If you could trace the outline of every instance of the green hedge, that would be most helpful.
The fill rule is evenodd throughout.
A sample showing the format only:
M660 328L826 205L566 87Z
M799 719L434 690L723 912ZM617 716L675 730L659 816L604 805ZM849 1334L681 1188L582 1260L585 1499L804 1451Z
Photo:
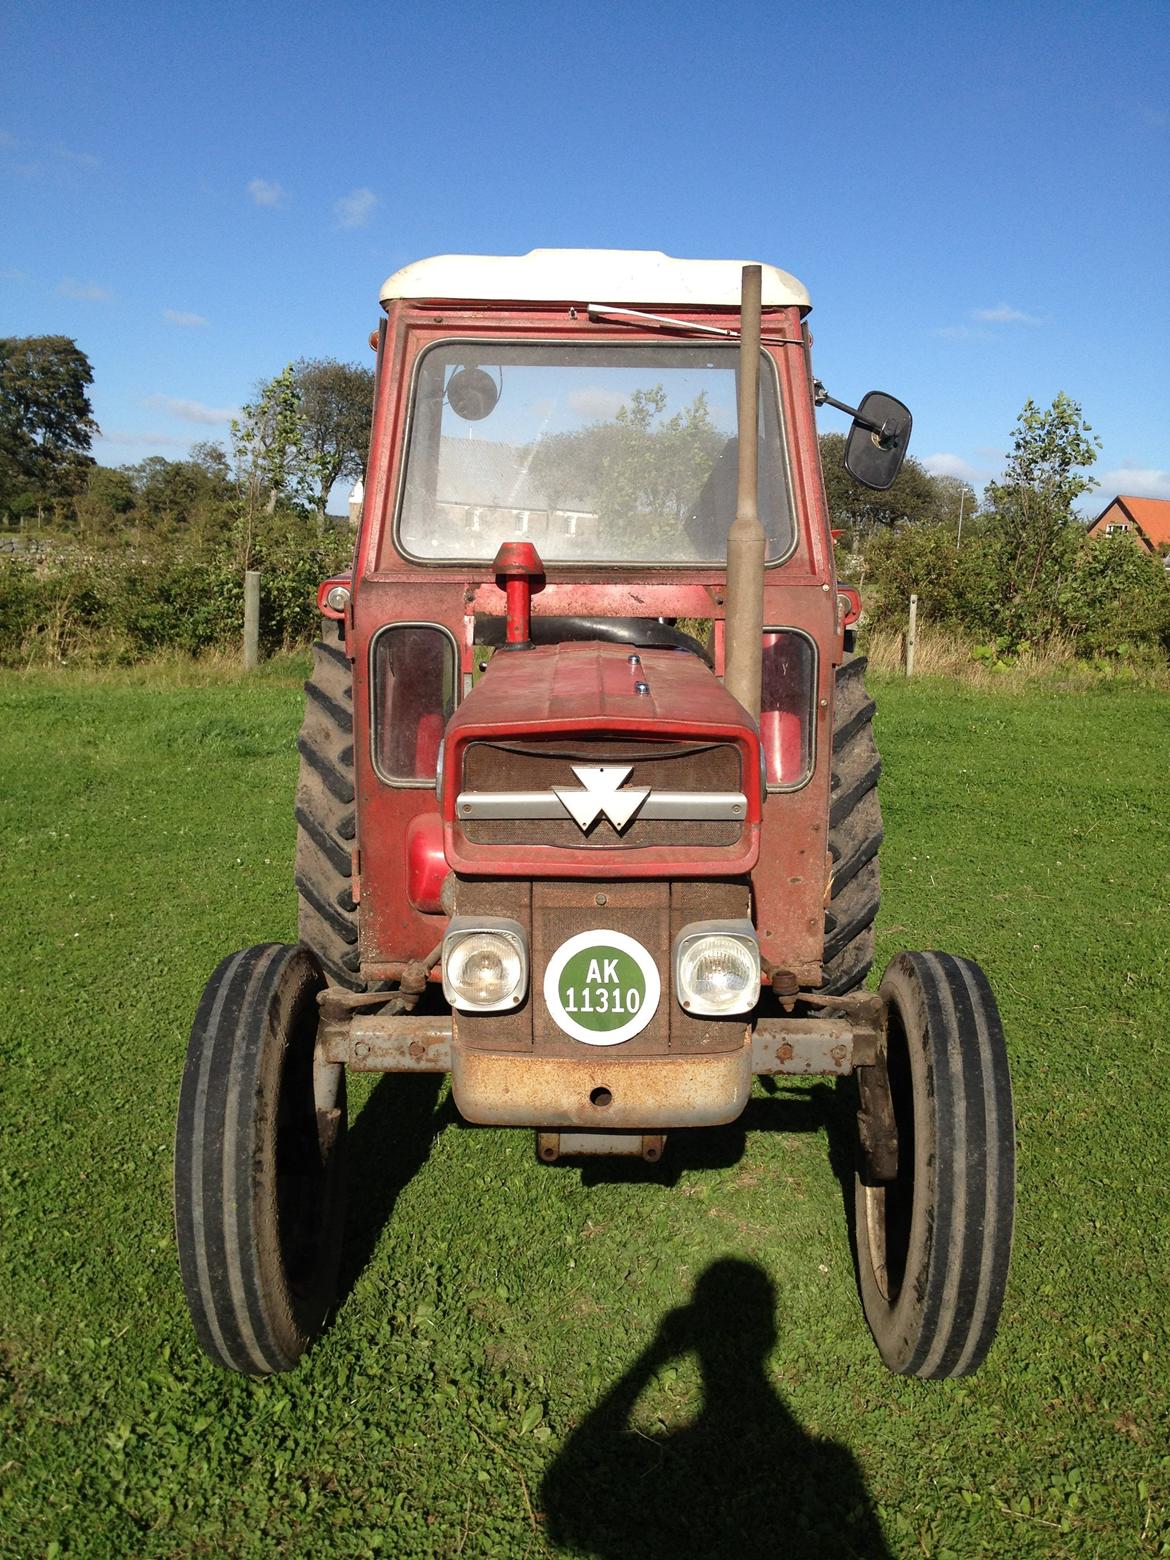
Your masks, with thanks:
M958 550L953 527L907 526L879 536L864 556L861 587L870 629L903 628L910 594L917 593L919 620L979 641L1000 641L1012 648L1060 636L1080 655L1092 657L1164 656L1170 648L1170 578L1160 557L1151 557L1128 538L1093 538L1069 528L1027 592L1011 595L1006 587L1005 544L993 525L984 523L964 532L962 548ZM843 579L857 578L846 560L840 560Z
M51 551L39 559L0 555L0 665L19 665L69 662L128 663L171 650L192 655L233 650L241 644L243 615L243 570L228 556L165 554L155 557L130 557L112 552L89 555ZM315 637L320 620L315 603L319 580L349 568L352 539L348 534L331 534L304 544L273 547L252 562L261 572L260 634L265 654L306 643Z

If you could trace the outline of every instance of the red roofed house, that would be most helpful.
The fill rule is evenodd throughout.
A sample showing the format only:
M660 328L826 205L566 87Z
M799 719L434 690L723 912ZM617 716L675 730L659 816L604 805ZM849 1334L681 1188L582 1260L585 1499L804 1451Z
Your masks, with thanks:
M1106 507L1089 528L1089 536L1110 536L1126 532L1152 556L1170 547L1170 500L1119 495Z

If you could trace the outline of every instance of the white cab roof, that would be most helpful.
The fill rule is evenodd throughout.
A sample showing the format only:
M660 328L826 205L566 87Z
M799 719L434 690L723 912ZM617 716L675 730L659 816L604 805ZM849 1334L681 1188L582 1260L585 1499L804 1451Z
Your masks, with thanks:
M740 304L743 261L675 259L658 251L583 249L536 249L523 256L443 255L417 261L390 275L379 294L383 303L398 299L460 301L481 300L735 308ZM762 265L762 307L798 306L802 311L812 306L804 285L786 272L767 264Z

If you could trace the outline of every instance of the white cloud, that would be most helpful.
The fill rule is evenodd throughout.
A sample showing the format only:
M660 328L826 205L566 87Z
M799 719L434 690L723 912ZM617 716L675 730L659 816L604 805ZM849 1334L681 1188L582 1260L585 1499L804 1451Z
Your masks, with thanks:
M160 446L176 448L189 445L190 439L183 437L150 431L138 433L126 430L109 430L97 435L95 441L102 444L133 447L149 447Z
M920 464L933 476L953 477L971 483L981 480L981 474L969 463L958 455L946 452L920 457Z
M173 417L185 421L209 425L224 425L238 415L238 408L212 408L198 401L157 394L147 398L144 404L164 410Z
M950 325L936 328L933 333L939 337L952 340L968 340L987 339L987 332L977 331L966 325Z
M209 325L207 318L199 314L181 311L166 307L163 311L163 317L176 325L187 327L198 327Z
M60 282L57 291L62 295L75 301L92 302L111 302L112 294L108 289L93 282L82 283L73 278L67 277Z
M993 307L971 310L971 317L979 322L1004 324L1011 323L1020 323L1035 325L1041 323L1040 319L1004 302Z
M0 130L0 150L13 152L23 148L27 160L17 166L17 171L28 177L40 177L55 171L59 173L61 163L86 172L94 172L100 165L100 159L92 153L77 151L60 143L50 144L38 144L23 140L5 130Z
M334 207L334 212L340 226L344 228L357 228L365 225L378 203L378 197L367 187L359 187L337 201Z
M255 204L265 207L276 207L283 203L285 196L285 191L279 183L256 178L250 181L246 187Z
M582 418L604 421L612 419L629 398L623 393L599 387L587 388L570 393L567 397L567 403L570 409Z
M1157 468L1146 468L1124 463L1121 467L1102 473L1099 478L1100 497L1124 494L1138 497L1170 499L1170 471Z
M100 165L100 160L96 155L86 152L78 152L60 145L52 148L58 158L85 171L95 171Z

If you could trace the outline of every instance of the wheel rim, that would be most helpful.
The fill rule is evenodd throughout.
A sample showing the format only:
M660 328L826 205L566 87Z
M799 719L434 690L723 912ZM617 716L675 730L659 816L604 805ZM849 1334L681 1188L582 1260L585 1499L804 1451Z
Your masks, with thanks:
M864 1210L866 1245L875 1283L885 1302L895 1305L903 1287L911 1239L915 1181L915 1143L912 1078L909 1047L898 1006L892 1004L889 1012L887 1062L887 1074L898 1140L898 1173L893 1181L864 1186Z
M327 1237L335 1163L332 1151L339 1123L339 1110L318 1111L314 1092L313 1053L315 1033L314 1014L305 1010L295 1015L281 1073L276 1130L276 1196L279 1237L289 1288L299 1301L311 1296L319 1280L323 1249Z

